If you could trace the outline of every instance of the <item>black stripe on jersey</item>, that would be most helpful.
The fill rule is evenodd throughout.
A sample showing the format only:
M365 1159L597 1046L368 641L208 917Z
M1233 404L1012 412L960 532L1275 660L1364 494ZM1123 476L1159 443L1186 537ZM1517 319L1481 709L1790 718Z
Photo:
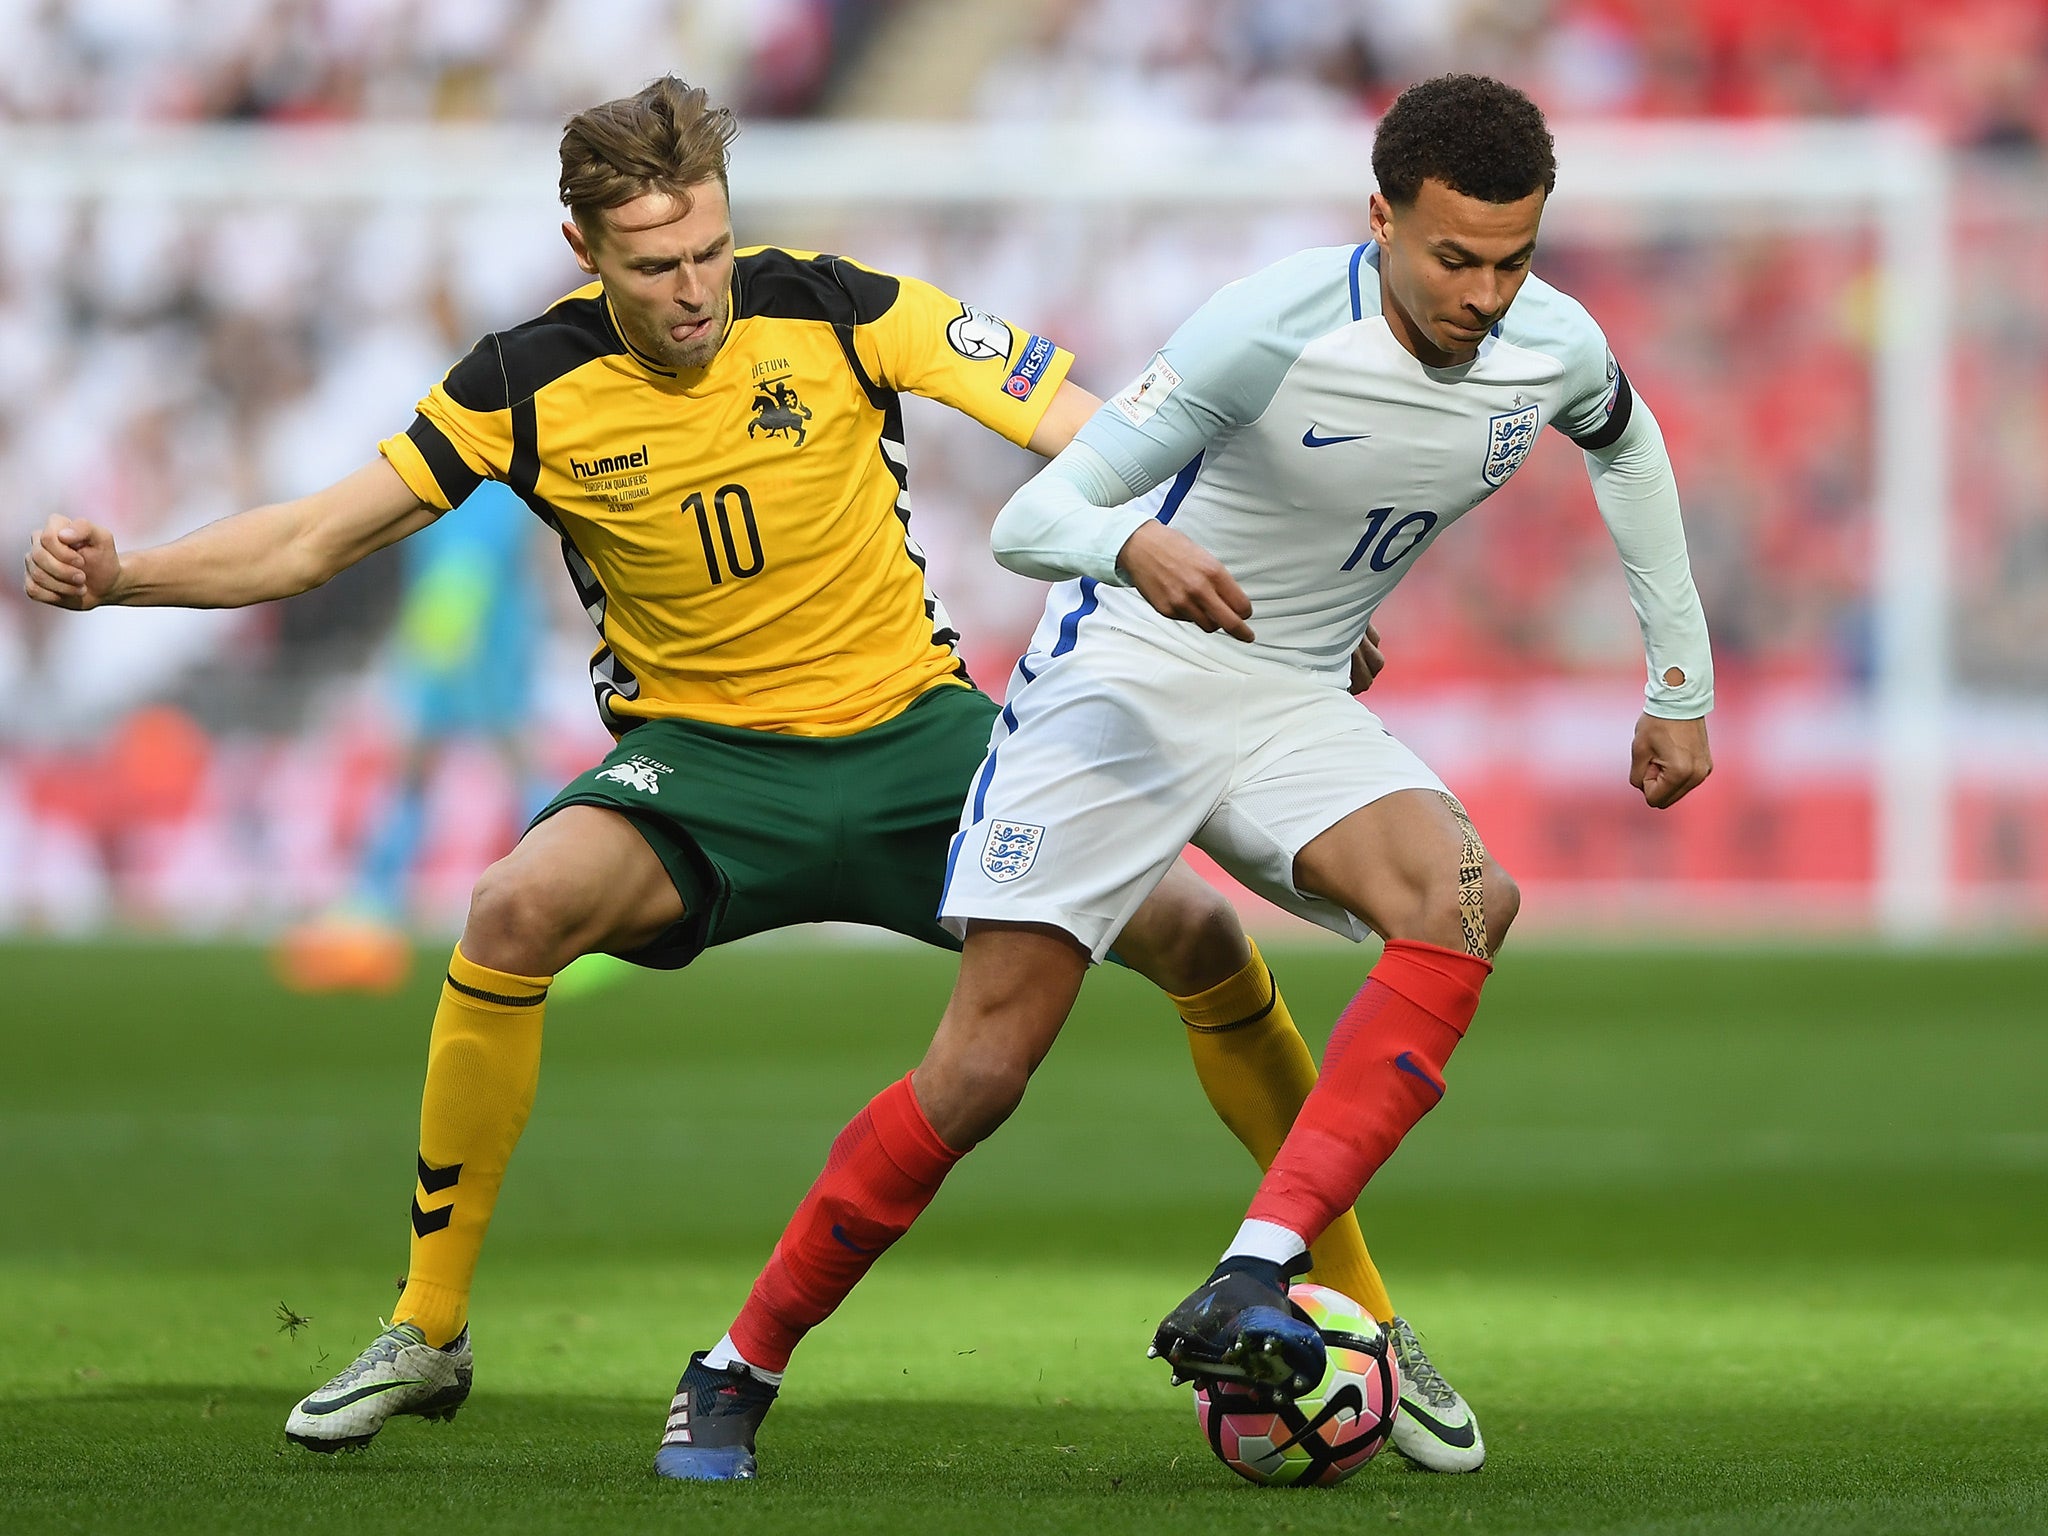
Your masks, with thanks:
M906 436L900 397L891 391L883 402L877 402L883 414L880 442L884 461L899 486L899 506L907 506L908 478Z
M459 505L478 488L483 478L468 467L447 437L423 415L417 417L405 434L415 445L451 507Z
M514 403L510 410L512 448L505 482L535 514L560 537L563 557L578 599L603 640L608 598L591 564L575 544L558 509L536 493L540 462L537 440L537 411L532 397ZM640 680L618 660L608 644L602 644L591 661L590 674L601 722L616 735L638 722L616 716L610 707L613 698L636 699L640 696Z
M1576 445L1585 450L1593 451L1606 448L1618 440L1627 427L1632 413L1633 394L1625 373L1617 371L1615 402L1606 422L1591 432L1581 435L1568 434Z
M466 409L481 412L504 410L522 400L528 401L542 389L592 360L625 352L625 347L606 314L601 296L565 298L541 315L510 330L485 336L449 373L443 385L452 401Z
M806 260L774 247L742 255L735 263L735 320L754 316L830 322L853 375L875 409L888 410L894 395L867 374L854 344L853 327L879 319L896 303L901 283L893 276L869 271L833 255L820 255Z
M507 484L531 505L538 500L536 493L541 464L537 440L537 411L534 398L530 395L510 405L512 447L507 469Z
M892 308L901 290L898 278L864 269L835 255L820 255L806 260L774 247L742 254L735 262L735 319L755 316L823 321L854 326L878 320Z
M893 509L903 525L905 553L919 573L923 585L925 614L932 627L933 642L956 649L961 639L960 632L952 626L930 582L927 558L911 532L911 505L908 486L908 471L900 397L891 392L885 399L883 429L878 441L878 450L899 488ZM955 674L970 682L964 662L956 659Z

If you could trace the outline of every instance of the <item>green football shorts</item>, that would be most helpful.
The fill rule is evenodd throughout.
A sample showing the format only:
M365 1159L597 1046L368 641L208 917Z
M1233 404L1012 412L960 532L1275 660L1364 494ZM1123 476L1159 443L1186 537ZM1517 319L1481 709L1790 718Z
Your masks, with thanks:
M601 764L576 778L542 810L535 823L569 805L594 805L627 815L662 861L684 902L686 917L652 944L622 957L647 967L683 967L712 945L795 924L838 920L876 926L957 950L960 944L936 920L947 854L973 776L985 757L997 706L978 690L950 685L931 688L894 719L851 736L820 739L672 719L651 720L630 730Z

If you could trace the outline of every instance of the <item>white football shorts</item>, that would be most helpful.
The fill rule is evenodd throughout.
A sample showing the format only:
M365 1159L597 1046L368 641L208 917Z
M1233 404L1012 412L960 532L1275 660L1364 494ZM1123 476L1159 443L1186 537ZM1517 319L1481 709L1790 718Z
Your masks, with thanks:
M1357 700L1326 681L1247 656L1241 668L1196 661L1119 628L1100 623L1063 655L1027 654L970 790L950 852L939 918L957 936L975 919L1048 924L1071 933L1099 960L1189 842L1199 846L1246 886L1281 907L1357 941L1370 931L1345 909L1295 888L1294 858L1305 845L1353 811L1401 789L1445 790L1442 781Z

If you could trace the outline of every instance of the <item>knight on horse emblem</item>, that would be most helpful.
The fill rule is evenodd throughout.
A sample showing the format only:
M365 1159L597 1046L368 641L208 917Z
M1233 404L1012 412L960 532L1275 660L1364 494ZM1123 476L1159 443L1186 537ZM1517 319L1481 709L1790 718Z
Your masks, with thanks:
M807 435L805 423L812 419L813 412L801 403L792 385L786 380L777 380L758 386L752 406L755 416L748 426L749 438L764 432L769 438L789 438L793 433L795 446L801 447Z

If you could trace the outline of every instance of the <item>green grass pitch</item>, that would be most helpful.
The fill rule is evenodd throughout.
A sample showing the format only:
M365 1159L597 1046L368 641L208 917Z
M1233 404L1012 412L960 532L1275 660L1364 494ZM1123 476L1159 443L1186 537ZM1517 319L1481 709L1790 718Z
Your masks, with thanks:
M1206 1110L1171 1013L1131 976L1100 973L1015 1123L958 1170L928 1217L803 1351L763 1435L759 1482L709 1490L658 1483L648 1463L684 1355L716 1338L836 1130L868 1095L913 1063L950 985L948 956L889 948L818 948L782 940L738 946L679 976L638 975L611 991L551 1006L541 1098L508 1182L474 1300L478 1391L452 1426L401 1421L365 1454L314 1459L281 1441L285 1410L368 1339L404 1262L419 1082L437 963L395 1000L291 999L250 949L0 947L0 1529L34 1531L903 1531L1923 1533L2048 1530L2048 953L1510 952L1437 1110L1367 1195L1361 1216L1398 1302L1481 1413L1492 1456L1478 1477L1429 1478L1388 1455L1338 1490L1260 1490L1237 1482L1201 1446L1188 1400L1142 1352L1153 1321L1204 1273L1240 1216L1253 1170ZM1317 1039L1371 958L1336 946L1275 956L1294 1007ZM293 1337L277 1328L280 1302L313 1320Z

